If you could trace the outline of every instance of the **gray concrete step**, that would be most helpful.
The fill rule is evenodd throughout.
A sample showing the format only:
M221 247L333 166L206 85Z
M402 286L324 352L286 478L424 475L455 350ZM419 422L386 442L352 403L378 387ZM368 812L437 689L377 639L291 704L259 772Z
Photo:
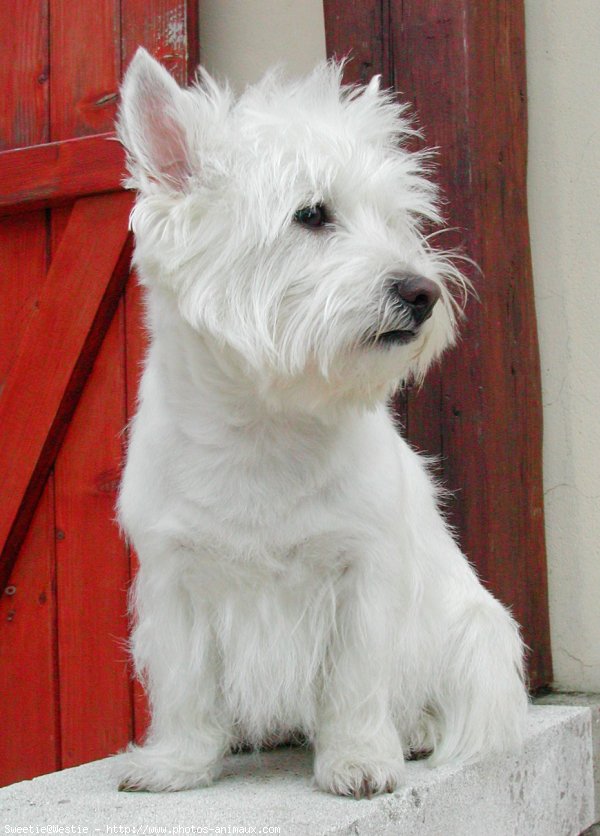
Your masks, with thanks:
M236 755L228 758L222 779L212 787L171 794L119 793L112 775L112 761L107 759L0 789L0 833L67 834L168 834L174 836L245 833L309 836L324 834L365 834L414 836L577 836L594 823L594 788L590 707L531 706L525 747L521 755L490 757L472 766L448 766L430 769L424 761L408 763L407 784L394 794L361 801L335 797L314 789L311 774L311 752L300 749L283 749L265 753Z

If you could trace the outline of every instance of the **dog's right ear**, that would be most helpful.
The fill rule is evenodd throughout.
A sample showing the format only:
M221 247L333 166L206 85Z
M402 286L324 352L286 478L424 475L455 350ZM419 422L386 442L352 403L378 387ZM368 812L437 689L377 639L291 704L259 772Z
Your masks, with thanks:
M117 126L118 137L126 149L128 169L131 175L130 185L143 190L156 183L170 191L179 191L183 188L191 173L190 154L185 125L185 93L165 69L140 46L129 66L121 88L121 98Z

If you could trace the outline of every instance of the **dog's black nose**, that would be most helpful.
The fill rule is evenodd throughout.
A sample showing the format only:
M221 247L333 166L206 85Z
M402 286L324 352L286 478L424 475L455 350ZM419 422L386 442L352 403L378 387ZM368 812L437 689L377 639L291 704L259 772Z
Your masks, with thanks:
M420 325L430 317L434 306L440 297L441 293L440 287L433 281L421 276L408 274L396 279L393 284L393 291L404 305L409 309L416 325Z

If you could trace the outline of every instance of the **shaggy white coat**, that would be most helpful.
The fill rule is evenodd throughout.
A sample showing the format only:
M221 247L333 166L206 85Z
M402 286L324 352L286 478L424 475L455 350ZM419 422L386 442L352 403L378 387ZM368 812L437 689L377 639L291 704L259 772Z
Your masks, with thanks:
M126 73L118 128L138 197L131 221L136 237L135 262L146 293L150 342L119 500L119 518L141 561L132 597L134 661L150 696L152 723L144 746L130 748L122 764L121 785L128 789L176 790L210 783L218 776L224 754L233 746L278 741L300 731L314 743L316 783L325 790L357 796L392 790L402 782L406 755L432 750L432 762L471 759L519 745L527 703L519 631L507 611L483 588L449 532L436 504L436 489L422 459L395 433L385 399L403 381L420 378L454 336L461 276L450 258L434 249L423 231L425 221L438 220L435 189L426 178L427 156L407 153L402 143L413 131L402 108L373 81L367 88L342 88L340 66L327 63L301 82L285 83L274 72L237 100L205 74L194 88L184 90L142 49ZM407 316L391 298L390 280L406 274L426 276L441 288L441 297L410 343L381 345L376 336L405 326ZM329 223L309 230L293 219L298 208L325 205Z

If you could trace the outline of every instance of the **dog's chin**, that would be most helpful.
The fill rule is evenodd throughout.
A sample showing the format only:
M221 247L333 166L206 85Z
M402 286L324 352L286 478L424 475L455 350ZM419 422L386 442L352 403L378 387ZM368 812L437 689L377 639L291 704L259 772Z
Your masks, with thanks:
M294 375L273 375L261 392L271 408L288 412L292 410L315 415L327 419L332 416L337 420L340 412L348 408L370 408L385 401L403 378L409 375L412 350L409 357L404 356L401 343L397 343L394 351L390 344L389 350L367 348L363 345L349 352L338 355L325 371L319 367L318 361Z
M324 363L316 356L300 370L292 374L286 371L269 375L262 392L272 406L286 410L298 409L304 412L331 414L339 408L358 406L373 406L379 402L385 402L402 381L410 380L418 373L422 354L427 345L427 329L417 327L411 328L400 328L387 331L372 331L357 342L350 350L346 349L336 354Z

